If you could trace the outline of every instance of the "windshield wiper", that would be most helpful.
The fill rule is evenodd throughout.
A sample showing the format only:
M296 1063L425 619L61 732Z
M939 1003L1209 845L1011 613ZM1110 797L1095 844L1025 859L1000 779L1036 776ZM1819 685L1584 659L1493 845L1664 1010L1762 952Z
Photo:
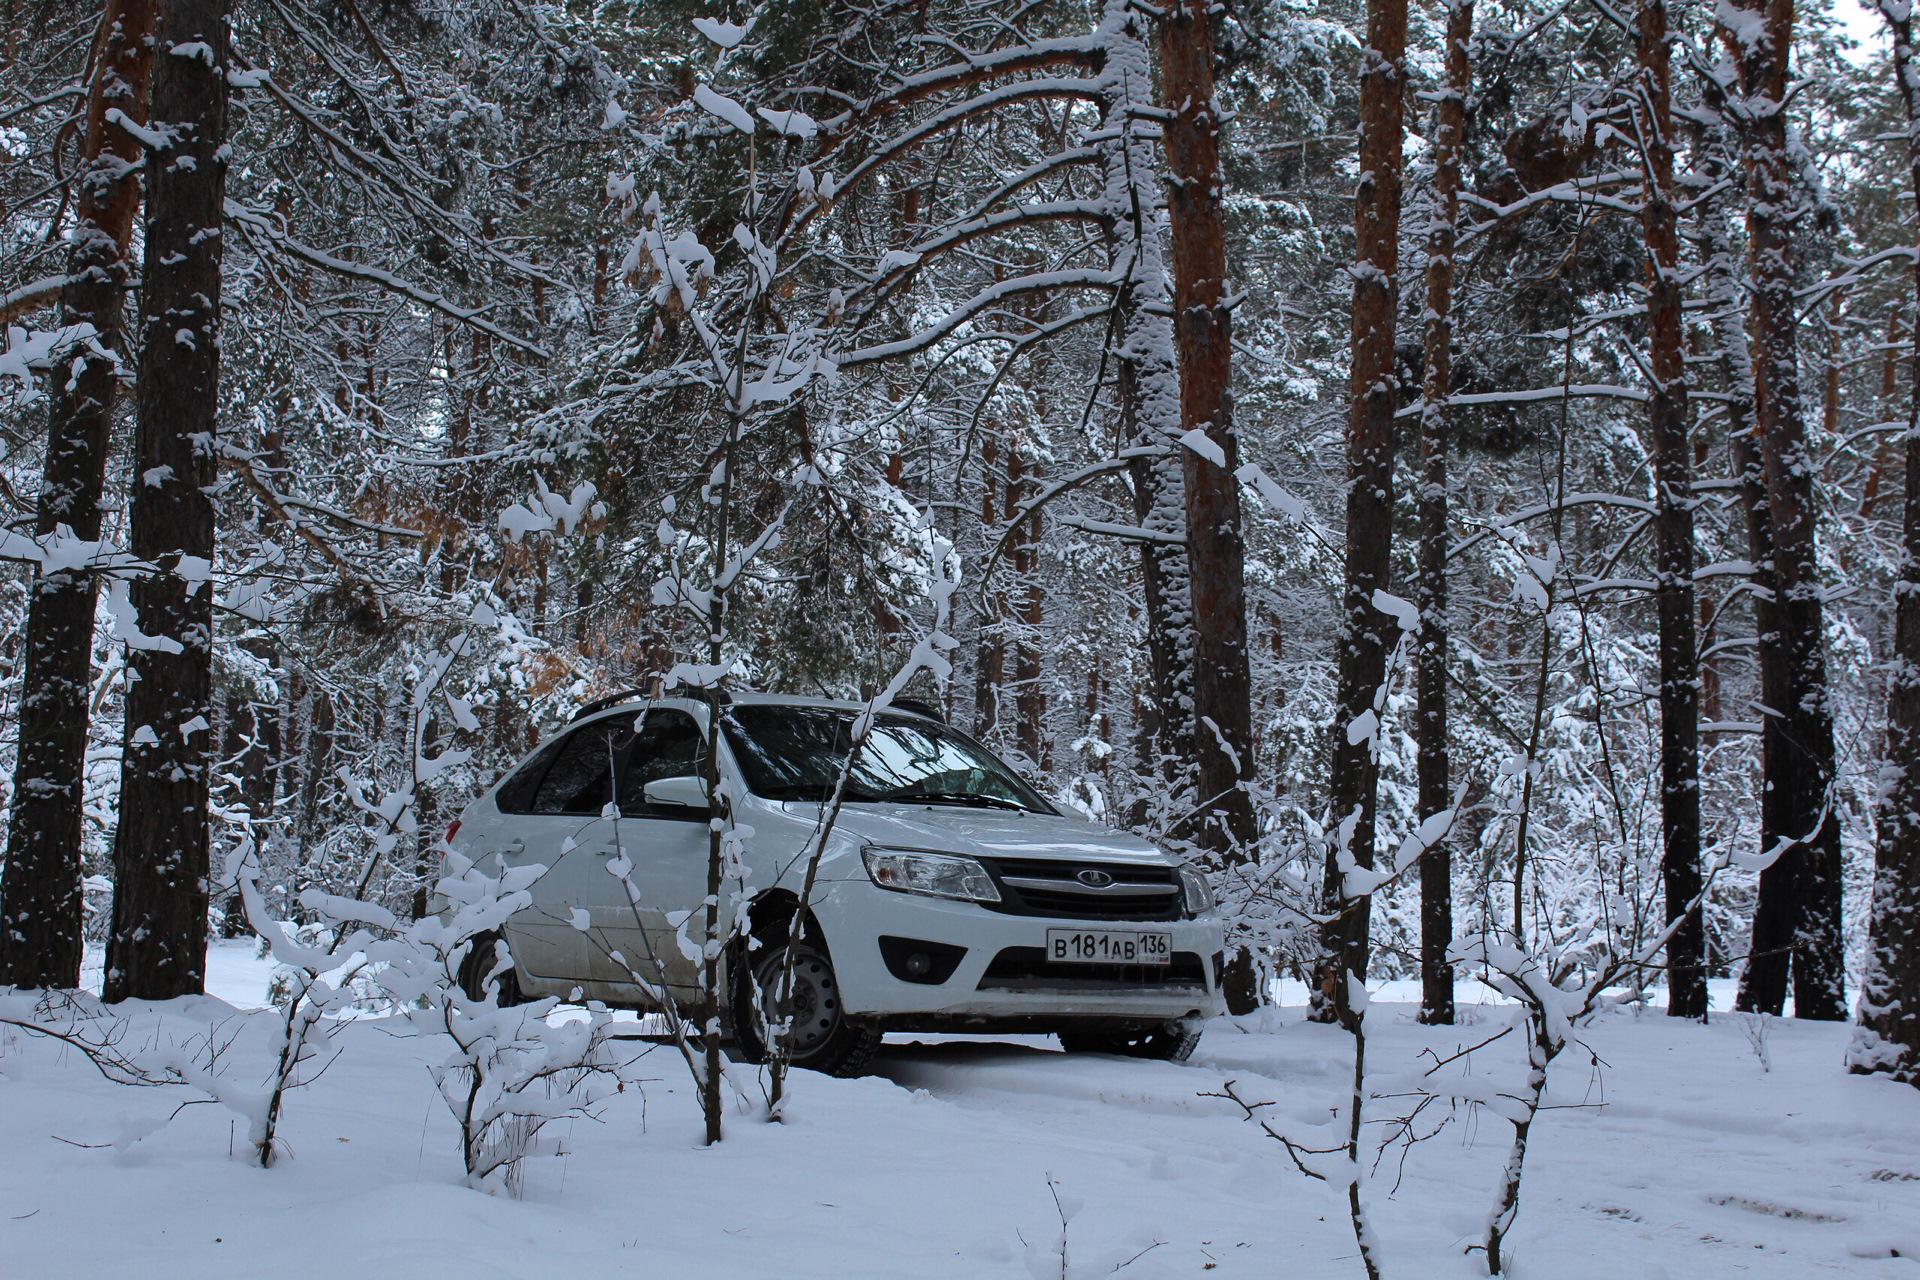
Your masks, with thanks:
M1025 812L1026 806L1001 797L974 792L892 792L873 797L878 800L905 803L956 804L972 807L990 807Z
M825 803L832 799L834 789L832 785L820 786L792 786L773 789L761 793L765 798L774 800ZM846 803L869 803L883 798L849 786L842 797Z

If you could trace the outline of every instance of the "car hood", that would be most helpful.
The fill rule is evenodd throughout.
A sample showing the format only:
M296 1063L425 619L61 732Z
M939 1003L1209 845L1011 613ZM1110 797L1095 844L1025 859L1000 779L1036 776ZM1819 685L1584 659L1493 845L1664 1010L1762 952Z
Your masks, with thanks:
M1170 865L1174 859L1142 838L1072 817L944 805L848 804L842 810L836 823L840 833L863 843L948 852L984 857L1032 858Z

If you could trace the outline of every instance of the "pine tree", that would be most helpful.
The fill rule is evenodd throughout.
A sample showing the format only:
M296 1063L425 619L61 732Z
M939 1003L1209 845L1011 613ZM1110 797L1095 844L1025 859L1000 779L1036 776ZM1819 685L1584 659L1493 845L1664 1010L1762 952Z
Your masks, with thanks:
M1687 381L1684 360L1680 263L1676 225L1669 32L1666 0L1641 0L1635 19L1639 64L1637 119L1644 170L1641 219L1645 248L1650 343L1648 433L1654 476L1656 561L1655 596L1659 642L1661 731L1662 861L1668 921L1685 918L1667 946L1669 1015L1705 1019L1708 1006L1704 967L1704 927L1696 899L1701 889L1698 724L1700 685L1695 629L1694 546Z
M1880 802L1868 945L1863 970L1858 1019L1847 1060L1854 1073L1883 1072L1920 1087L1920 323L1916 323L1912 377L1905 436L1905 486L1900 574L1895 589L1896 626L1888 695L1886 753L1887 781ZM1916 63L1910 9L1881 0L1880 10L1893 36L1893 68L1907 123L1907 156L1916 208L1920 207L1920 63ZM1912 273L1913 301L1920 308L1920 261Z
M1172 116L1162 125L1169 166L1168 188L1175 342L1179 366L1189 580L1195 642L1192 660L1198 799L1195 833L1200 844L1228 862L1248 858L1257 831L1250 787L1253 774L1249 659L1246 644L1244 559L1238 486L1239 444L1232 417L1232 344L1227 282L1219 107L1213 76L1214 48L1207 0L1179 0L1165 15L1161 30L1163 93ZM1230 1008L1245 1013L1257 1002L1250 966L1242 959L1236 972Z
M1467 101L1472 89L1473 0L1449 0L1444 40L1445 85L1439 92L1435 115L1432 208L1427 236L1425 362L1420 431L1418 598L1421 620L1416 676L1416 714L1418 810L1422 821L1444 812L1451 804L1448 738L1448 408L1453 338L1452 298ZM1455 1019L1453 969L1448 957L1453 937L1452 864L1449 843L1444 840L1424 855L1420 871L1422 1023L1451 1026Z
M128 246L140 202L140 144L131 130L107 119L116 110L136 129L146 120L154 15L151 0L108 0L95 40L74 221L61 296L62 324L92 326L95 337L55 373L35 534L48 539L64 527L73 539L99 540L110 430L121 371L131 350L125 331L124 302L129 280ZM84 566L46 569L34 584L25 633L26 666L6 856L0 886L0 982L26 987L77 987L82 959L81 851L85 782L84 773L97 581Z
M211 716L213 505L208 491L214 479L218 433L221 281L230 53L227 0L169 0L158 11L149 129L161 140L149 151L140 374L130 538L132 554L153 566L132 588L142 638L131 637L119 818L114 841L115 894L103 992L106 999L162 999L203 990L208 921Z
M1824 637L1825 611L1816 540L1820 498L1814 481L1819 465L1809 446L1801 402L1795 320L1796 240L1806 198L1790 149L1786 111L1795 21L1791 5L1762 0L1732 0L1749 24L1730 43L1738 52L1741 127L1748 183L1749 323L1754 351L1756 421L1772 539L1775 606L1785 678L1780 703L1766 711L1781 718L1778 751L1768 756L1767 786L1780 792L1787 875L1761 887L1787 890L1798 916L1791 943L1795 1012L1802 1017L1835 1021L1845 1017L1839 826L1834 807L1834 739ZM1755 950L1761 946L1760 915L1782 907L1762 901L1756 908Z
M1346 550L1337 663L1336 717L1329 787L1333 831L1324 880L1329 923L1322 929L1326 961L1320 983L1321 1016L1349 1017L1348 975L1364 979L1368 965L1370 896L1348 901L1344 894L1343 858L1362 868L1373 866L1378 788L1378 725L1373 705L1386 675L1386 656L1398 636L1392 618L1375 607L1375 596L1390 586L1394 487L1395 341L1401 199L1407 11L1405 0L1369 0L1361 86L1359 180L1356 198L1347 445Z

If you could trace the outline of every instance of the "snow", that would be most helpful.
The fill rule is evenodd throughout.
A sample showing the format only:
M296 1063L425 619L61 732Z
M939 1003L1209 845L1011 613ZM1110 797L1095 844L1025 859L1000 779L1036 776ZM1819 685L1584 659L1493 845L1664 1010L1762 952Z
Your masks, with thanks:
M110 108L105 112L104 119L116 125L148 149L157 150L164 149L170 145L171 139L167 132L146 128L133 120L118 108Z
M692 24L699 33L723 49L731 49L737 46L751 30L757 19L751 19L745 24L733 24L723 20L700 17L692 19Z
M82 324L46 331L30 331L18 326L8 326L4 343L0 343L0 406L22 405L39 398L39 375L52 361L78 345L90 343L96 331L91 324Z
M1192 428L1179 437L1180 443L1217 467L1225 468L1227 462L1226 455L1222 447L1216 442L1201 428Z
M1218 1093L1227 1080L1290 1137L1334 1136L1351 1066L1345 1032L1304 1022L1299 984L1281 983L1286 1008L1212 1024L1188 1066L1059 1054L1045 1038L891 1037L870 1078L842 1081L798 1072L783 1126L756 1119L760 1096L747 1068L721 1145L703 1150L696 1101L673 1050L622 1040L652 1082L608 1098L595 1123L555 1122L518 1201L463 1188L453 1124L427 1073L445 1047L410 1035L400 1019L364 1018L339 1029L340 1057L316 1083L287 1097L282 1132L293 1153L269 1171L248 1165L231 1113L210 1105L175 1110L190 1091L111 1086L72 1054L13 1033L0 1038L0 1271L9 1276L307 1276L1058 1277L1063 1208L1070 1277L1122 1276L1357 1277L1342 1190L1303 1179L1277 1144ZM1515 1276L1578 1280L1679 1276L1913 1276L1920 1233L1920 1090L1841 1071L1846 1027L1773 1020L1766 1032L1772 1071L1764 1070L1740 1019L1723 1015L1706 1027L1616 1010L1557 1062L1533 1140L1515 1235ZM1486 1274L1479 1257L1462 1252L1483 1224L1506 1143L1506 1122L1481 1110L1414 1149L1401 1172L1392 1157L1364 1185L1389 1276L1445 1279ZM180 1031L240 1033L223 1057L243 1090L263 1082L268 1021L234 1006L260 1006L272 966L236 942L209 955L211 999L177 1002L164 1017ZM1497 1004L1462 1003L1467 1026L1418 1027L1406 1000L1416 983L1377 983L1368 1020L1370 1077L1382 1085L1425 1065L1415 1055L1486 1039L1514 1012ZM1521 1077L1521 1050L1511 1035L1442 1083L1458 1099L1492 1098Z
M149 636L140 629L137 609L130 599L128 583L123 579L115 579L110 583L102 606L112 621L114 634L130 649L168 653L179 653L184 650L179 641L165 636Z
M696 104L709 113L717 117L741 132L750 135L755 131L752 118L738 102L717 92L707 85L701 84L695 87L693 98Z
M809 116L796 110L761 107L755 112L777 132L803 140L810 140L818 133L818 123Z

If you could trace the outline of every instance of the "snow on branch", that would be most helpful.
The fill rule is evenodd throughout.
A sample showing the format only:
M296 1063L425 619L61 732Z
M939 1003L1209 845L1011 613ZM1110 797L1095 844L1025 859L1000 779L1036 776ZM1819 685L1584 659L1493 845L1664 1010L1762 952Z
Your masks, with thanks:
M551 359L549 352L485 319L483 310L460 307L449 300L379 268L342 259L289 237L271 216L229 199L225 205L226 216L246 234L289 256L336 275L371 283L486 333L541 360Z
M1115 289L1118 285L1110 271L1089 269L1066 269L1014 277L982 290L940 319L910 337L854 350L838 357L840 367L852 367L922 351L932 346L977 315L1024 293L1062 289Z

